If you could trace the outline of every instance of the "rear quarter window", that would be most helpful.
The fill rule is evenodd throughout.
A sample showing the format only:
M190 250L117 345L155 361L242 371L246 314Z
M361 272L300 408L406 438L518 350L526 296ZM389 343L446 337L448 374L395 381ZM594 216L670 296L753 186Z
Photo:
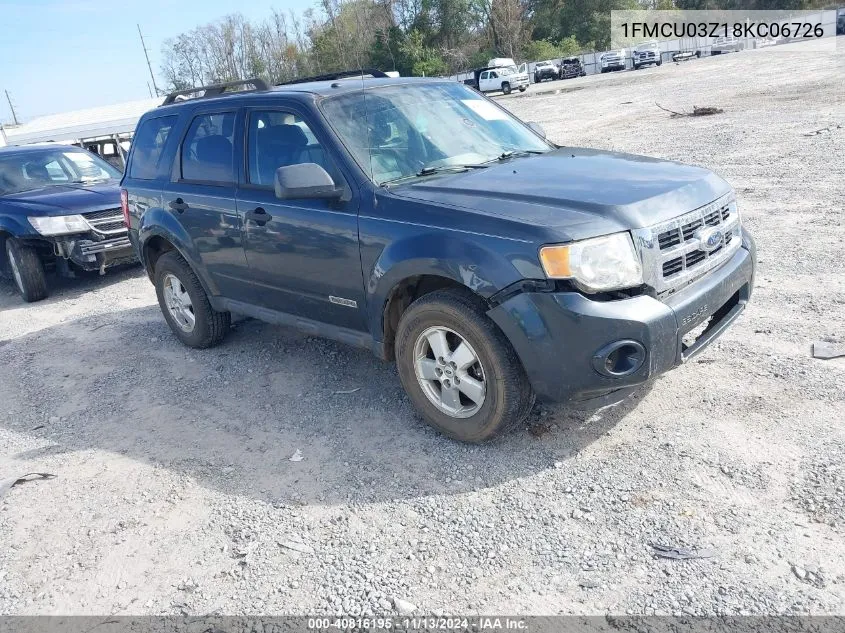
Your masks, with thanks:
M138 179L151 180L156 178L159 164L166 141L177 119L176 115L147 119L141 123L132 141L132 155L128 171L129 177Z

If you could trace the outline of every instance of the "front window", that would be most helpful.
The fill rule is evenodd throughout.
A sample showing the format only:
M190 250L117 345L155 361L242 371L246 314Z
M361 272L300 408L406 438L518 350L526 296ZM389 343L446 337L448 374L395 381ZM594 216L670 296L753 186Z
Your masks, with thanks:
M506 111L463 84L453 83L422 83L381 87L326 99L321 105L322 111L358 163L376 184L418 176L427 176L439 168L445 168L482 165L522 152L539 153L551 151L551 146Z
M36 151L29 150L0 155L0 195L16 193L52 186L65 185L85 185L106 182L120 179L121 173L101 158L83 150L77 150L65 147L60 147Z

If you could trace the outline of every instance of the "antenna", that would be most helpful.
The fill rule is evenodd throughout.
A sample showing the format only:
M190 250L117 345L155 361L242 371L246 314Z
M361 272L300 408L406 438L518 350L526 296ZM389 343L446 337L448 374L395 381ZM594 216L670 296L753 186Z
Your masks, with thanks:
M15 126L18 126L19 124L13 104L10 96L8 90L4 90L11 112L13 120Z
M144 53L149 71L153 87L157 96L159 91L156 84L150 61L142 32L141 33L140 25L136 24Z

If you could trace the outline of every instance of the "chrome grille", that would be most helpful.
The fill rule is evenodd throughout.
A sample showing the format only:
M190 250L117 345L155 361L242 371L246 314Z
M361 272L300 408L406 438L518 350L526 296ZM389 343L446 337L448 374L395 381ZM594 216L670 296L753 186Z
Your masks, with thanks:
M669 294L693 282L728 259L741 245L741 226L734 194L730 193L703 207L658 225L632 231L637 249L642 259L644 281L660 295ZM703 233L710 233L712 238L718 237L718 241L707 246L701 239ZM710 229L717 229L716 234Z
M111 236L126 232L126 228L123 222L123 216L120 208L115 208L83 214L83 216L94 232L102 236Z

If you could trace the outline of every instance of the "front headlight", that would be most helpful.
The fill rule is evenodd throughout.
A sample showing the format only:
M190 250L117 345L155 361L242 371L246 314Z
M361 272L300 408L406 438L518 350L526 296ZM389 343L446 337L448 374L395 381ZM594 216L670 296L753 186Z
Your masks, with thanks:
M40 217L28 217L29 222L41 235L50 236L86 232L90 230L90 226L81 215L66 215L68 216Z
M539 257L547 277L551 279L570 279L578 287L588 293L593 293L634 287L643 284L642 267L629 233L625 232L584 240L565 245L544 246L540 250Z

